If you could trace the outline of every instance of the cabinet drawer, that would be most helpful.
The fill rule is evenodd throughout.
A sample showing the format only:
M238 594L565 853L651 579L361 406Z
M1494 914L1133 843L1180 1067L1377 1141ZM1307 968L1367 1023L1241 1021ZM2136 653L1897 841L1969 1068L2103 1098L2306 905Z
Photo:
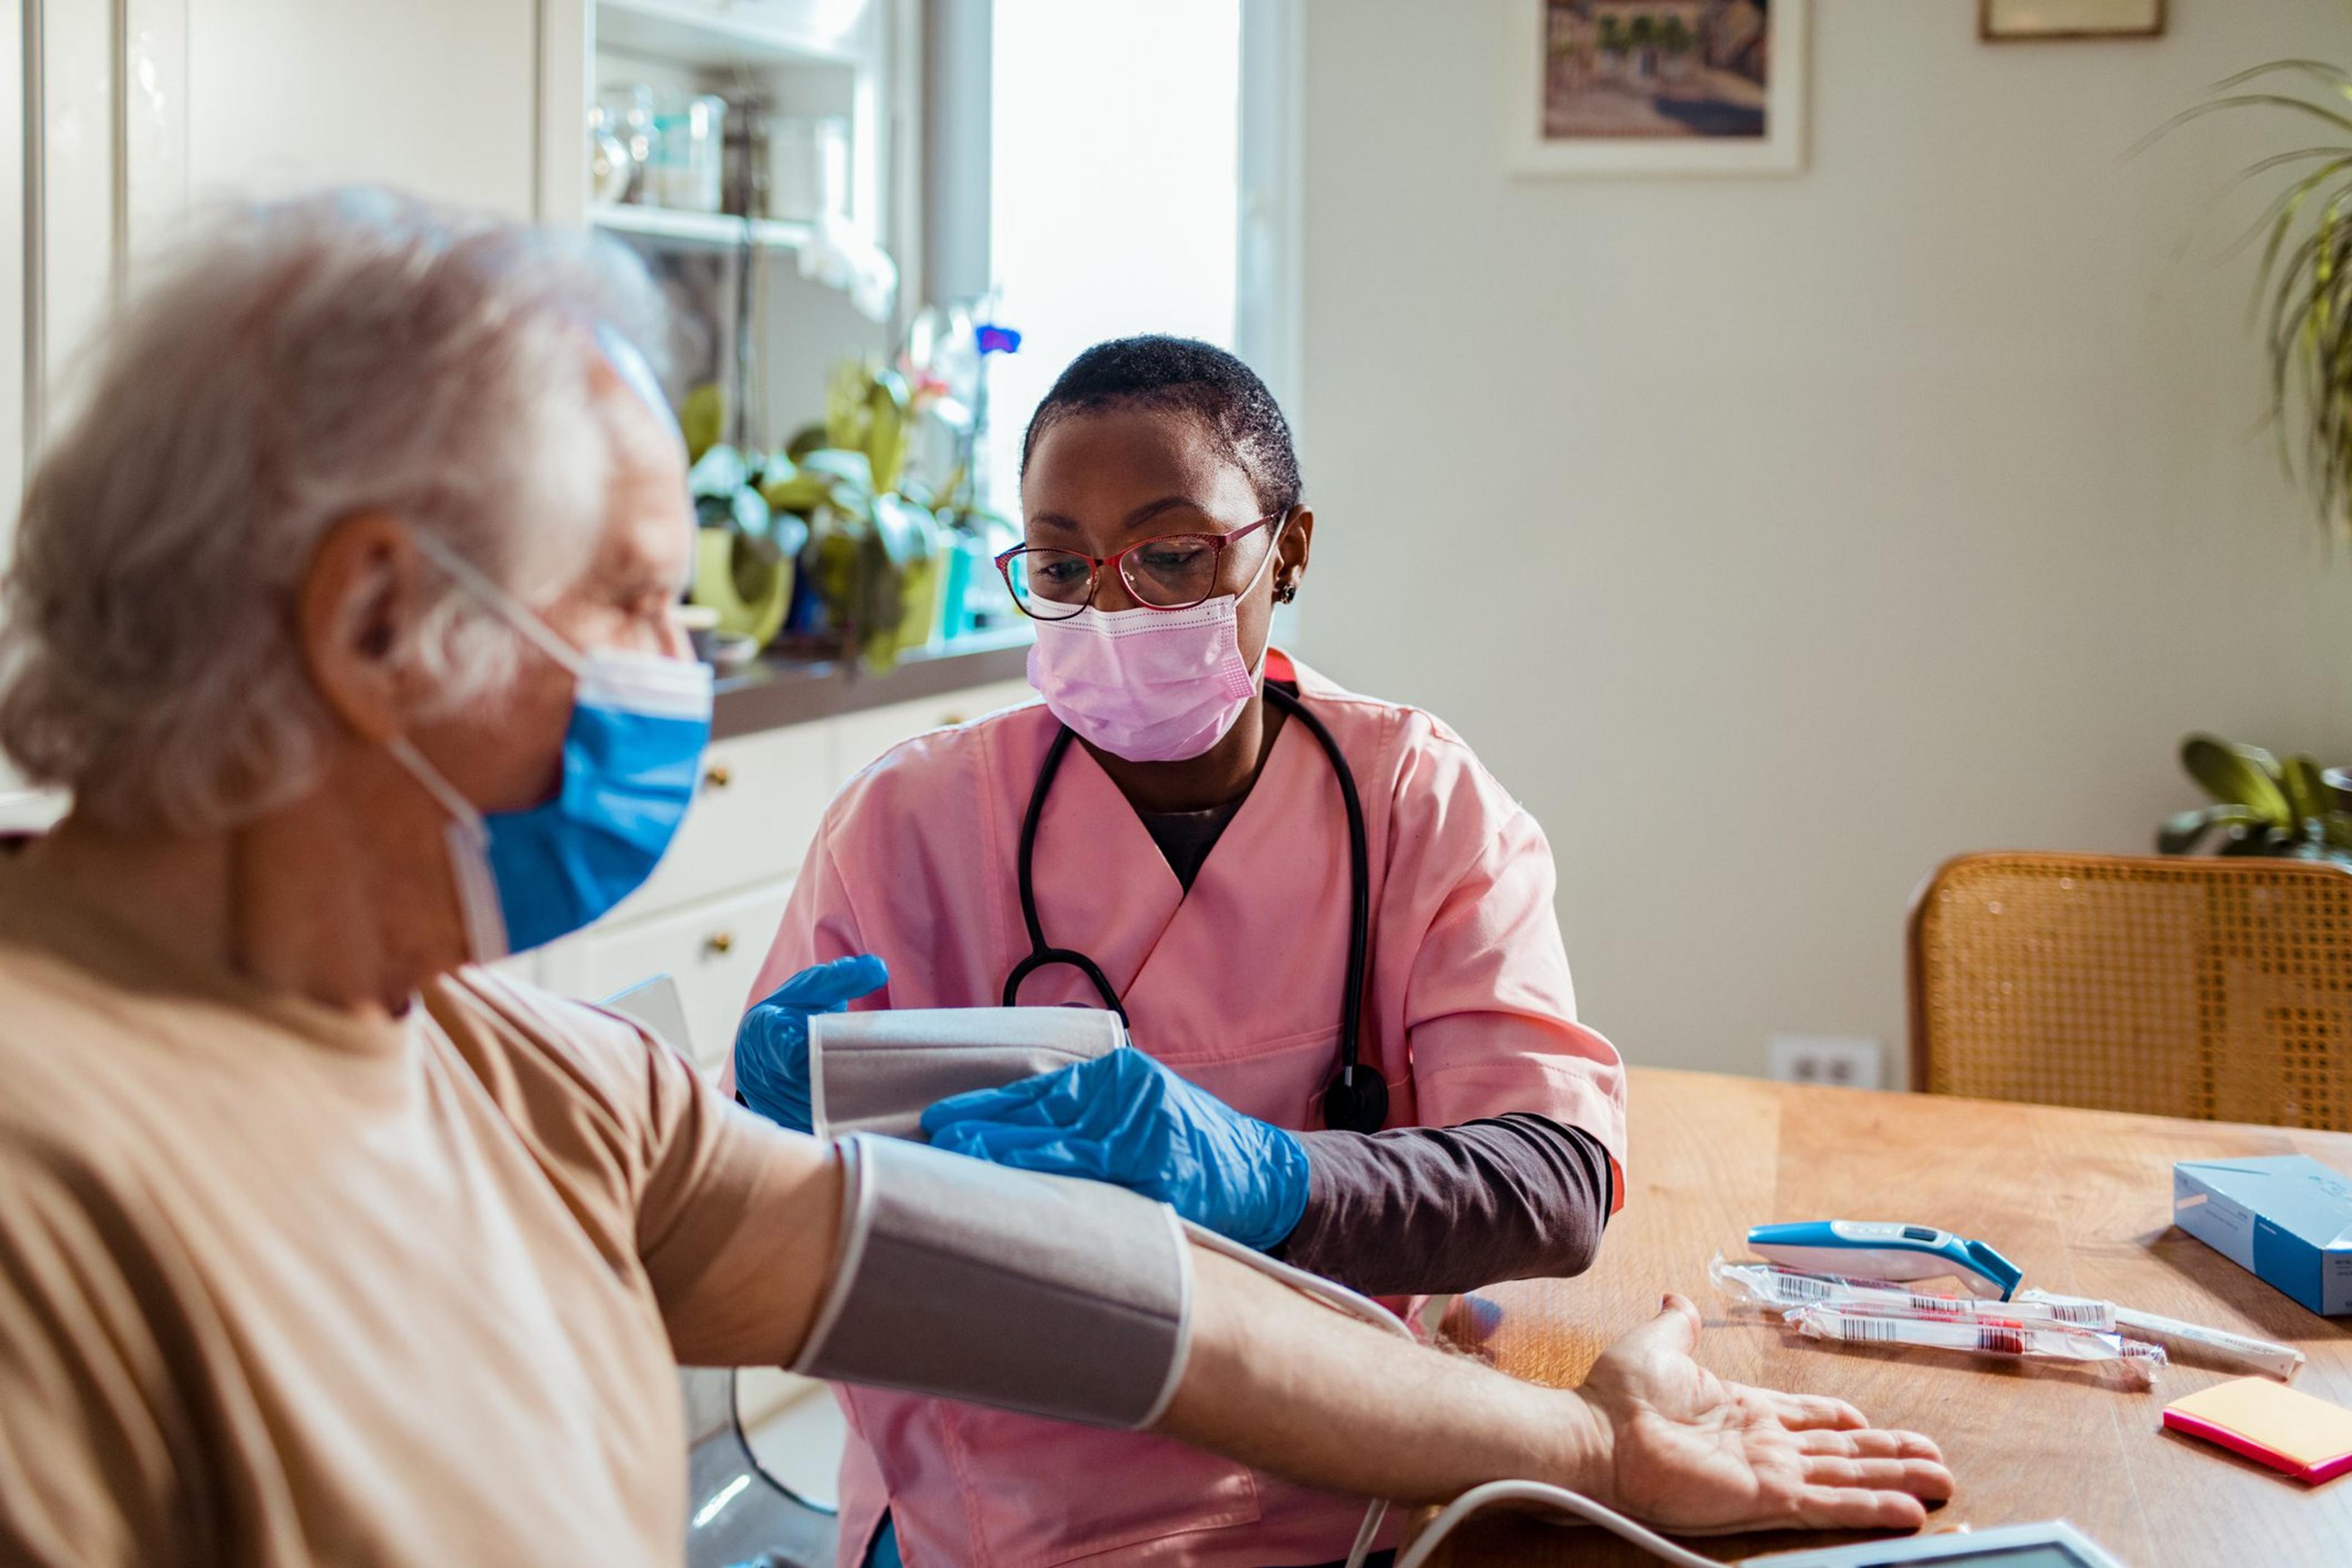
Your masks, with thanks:
M899 742L929 731L968 721L996 710L1035 700L1035 693L1024 679L988 684L919 700L894 704L841 716L837 723L835 761L839 782L845 782Z
M562 952L561 973L549 974L553 987L589 1000L608 996L656 973L668 973L677 981L690 1040L672 1042L710 1070L725 1060L751 984L772 941L791 891L792 879L784 878L638 922L597 930L550 952L551 972L558 967L552 956Z
M709 746L694 803L667 854L646 883L614 910L612 919L629 920L797 870L835 784L831 725L816 722L730 739Z

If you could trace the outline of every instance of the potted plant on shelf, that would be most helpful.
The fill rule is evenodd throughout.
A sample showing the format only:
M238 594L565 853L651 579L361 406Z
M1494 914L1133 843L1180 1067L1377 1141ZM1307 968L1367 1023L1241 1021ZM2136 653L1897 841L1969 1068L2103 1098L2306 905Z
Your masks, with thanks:
M716 613L718 637L735 656L713 662L741 663L773 640L783 625L793 595L798 559L808 535L805 521L769 500L770 491L790 477L791 463L743 453L717 437L724 426L724 405L718 386L706 383L690 393L679 417L690 461L688 486L698 521L695 569L688 597Z
M984 358L1016 348L1019 335L1001 327L974 327L968 312L959 309L919 315L894 369L866 359L843 362L829 383L825 419L797 433L785 449L802 479L766 489L771 503L804 515L811 531L803 558L804 605L822 617L842 647L869 669L887 670L905 653L963 634L990 608L991 558L1018 536L1010 521L980 503L974 480L978 440L985 424ZM943 468L947 477L934 485L922 476Z
M785 450L797 477L775 491L775 501L804 517L810 531L804 558L813 610L819 611L845 653L876 672L890 669L904 652L930 641L940 613L941 535L929 490L907 470L910 425L919 411L903 377L874 361L848 361L837 367L829 385L825 418L796 434Z
M745 452L721 440L729 407L716 384L696 387L680 412L692 464L689 479L701 528L692 599L719 612L721 630L764 647L786 628L877 672L888 670L905 653L961 634L992 613L990 557L1013 541L1018 531L979 501L972 478L985 415L985 358L1017 348L1018 334L1000 326L976 327L961 308L919 315L895 368L866 358L843 361L829 380L824 418L803 428L777 453ZM948 477L934 488L921 474L943 469Z
M715 386L697 387L681 416L692 464L688 478L699 525L696 574L688 597L719 612L719 629L764 647L783 629L802 578L824 614L823 633L871 670L887 670L904 651L927 642L939 615L940 528L927 493L904 469L909 401L903 381L892 371L851 361L835 373L824 423L803 429L781 453L746 454L714 437L724 418Z

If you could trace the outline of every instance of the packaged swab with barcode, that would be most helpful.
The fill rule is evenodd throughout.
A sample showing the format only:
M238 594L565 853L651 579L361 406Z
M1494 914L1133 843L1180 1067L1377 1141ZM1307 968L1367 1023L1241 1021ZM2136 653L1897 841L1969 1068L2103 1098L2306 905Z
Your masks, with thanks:
M2148 1386L2168 1362L2163 1348L2115 1334L2054 1324L1945 1316L1916 1316L1816 1303L1788 1312L1787 1322L1808 1337L1850 1343L1907 1345L2010 1359L2044 1360L2112 1366L2137 1386Z
M1728 1297L1782 1313L1805 1305L1851 1305L1883 1310L1894 1309L1941 1316L2025 1321L2110 1332L2117 1326L2110 1302L2062 1300L2022 1303L1914 1291L1897 1284L1801 1271L1763 1262L1732 1263L1717 1254L1709 1265L1709 1279Z
M2185 1361L2252 1370L2282 1381L2292 1381L2307 1358L2294 1347L2109 1303L2057 1296L2038 1290L2021 1291L2017 1305L2055 1309L2105 1308L2115 1326L2164 1345Z

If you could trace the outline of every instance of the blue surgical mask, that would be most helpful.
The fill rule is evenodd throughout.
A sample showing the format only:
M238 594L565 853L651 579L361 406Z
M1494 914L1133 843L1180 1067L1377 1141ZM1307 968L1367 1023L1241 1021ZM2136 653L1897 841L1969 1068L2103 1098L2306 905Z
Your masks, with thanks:
M698 661L614 650L579 651L439 541L419 533L420 548L575 676L573 705L562 746L561 785L553 798L526 810L483 814L402 737L389 750L450 815L446 841L472 954L477 963L534 948L584 928L645 882L668 847L692 800L710 726L712 689L709 668Z

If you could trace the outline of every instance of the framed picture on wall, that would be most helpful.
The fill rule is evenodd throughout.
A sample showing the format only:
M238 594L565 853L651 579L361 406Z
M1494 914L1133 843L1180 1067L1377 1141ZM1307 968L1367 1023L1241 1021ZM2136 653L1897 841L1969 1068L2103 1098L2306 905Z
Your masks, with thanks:
M1513 171L1526 174L1592 175L1792 174L1803 168L1806 66L1806 0L1511 0L1508 5L1507 157Z
M1989 40L2155 37L2165 31L2165 0L1980 0L1980 36Z

